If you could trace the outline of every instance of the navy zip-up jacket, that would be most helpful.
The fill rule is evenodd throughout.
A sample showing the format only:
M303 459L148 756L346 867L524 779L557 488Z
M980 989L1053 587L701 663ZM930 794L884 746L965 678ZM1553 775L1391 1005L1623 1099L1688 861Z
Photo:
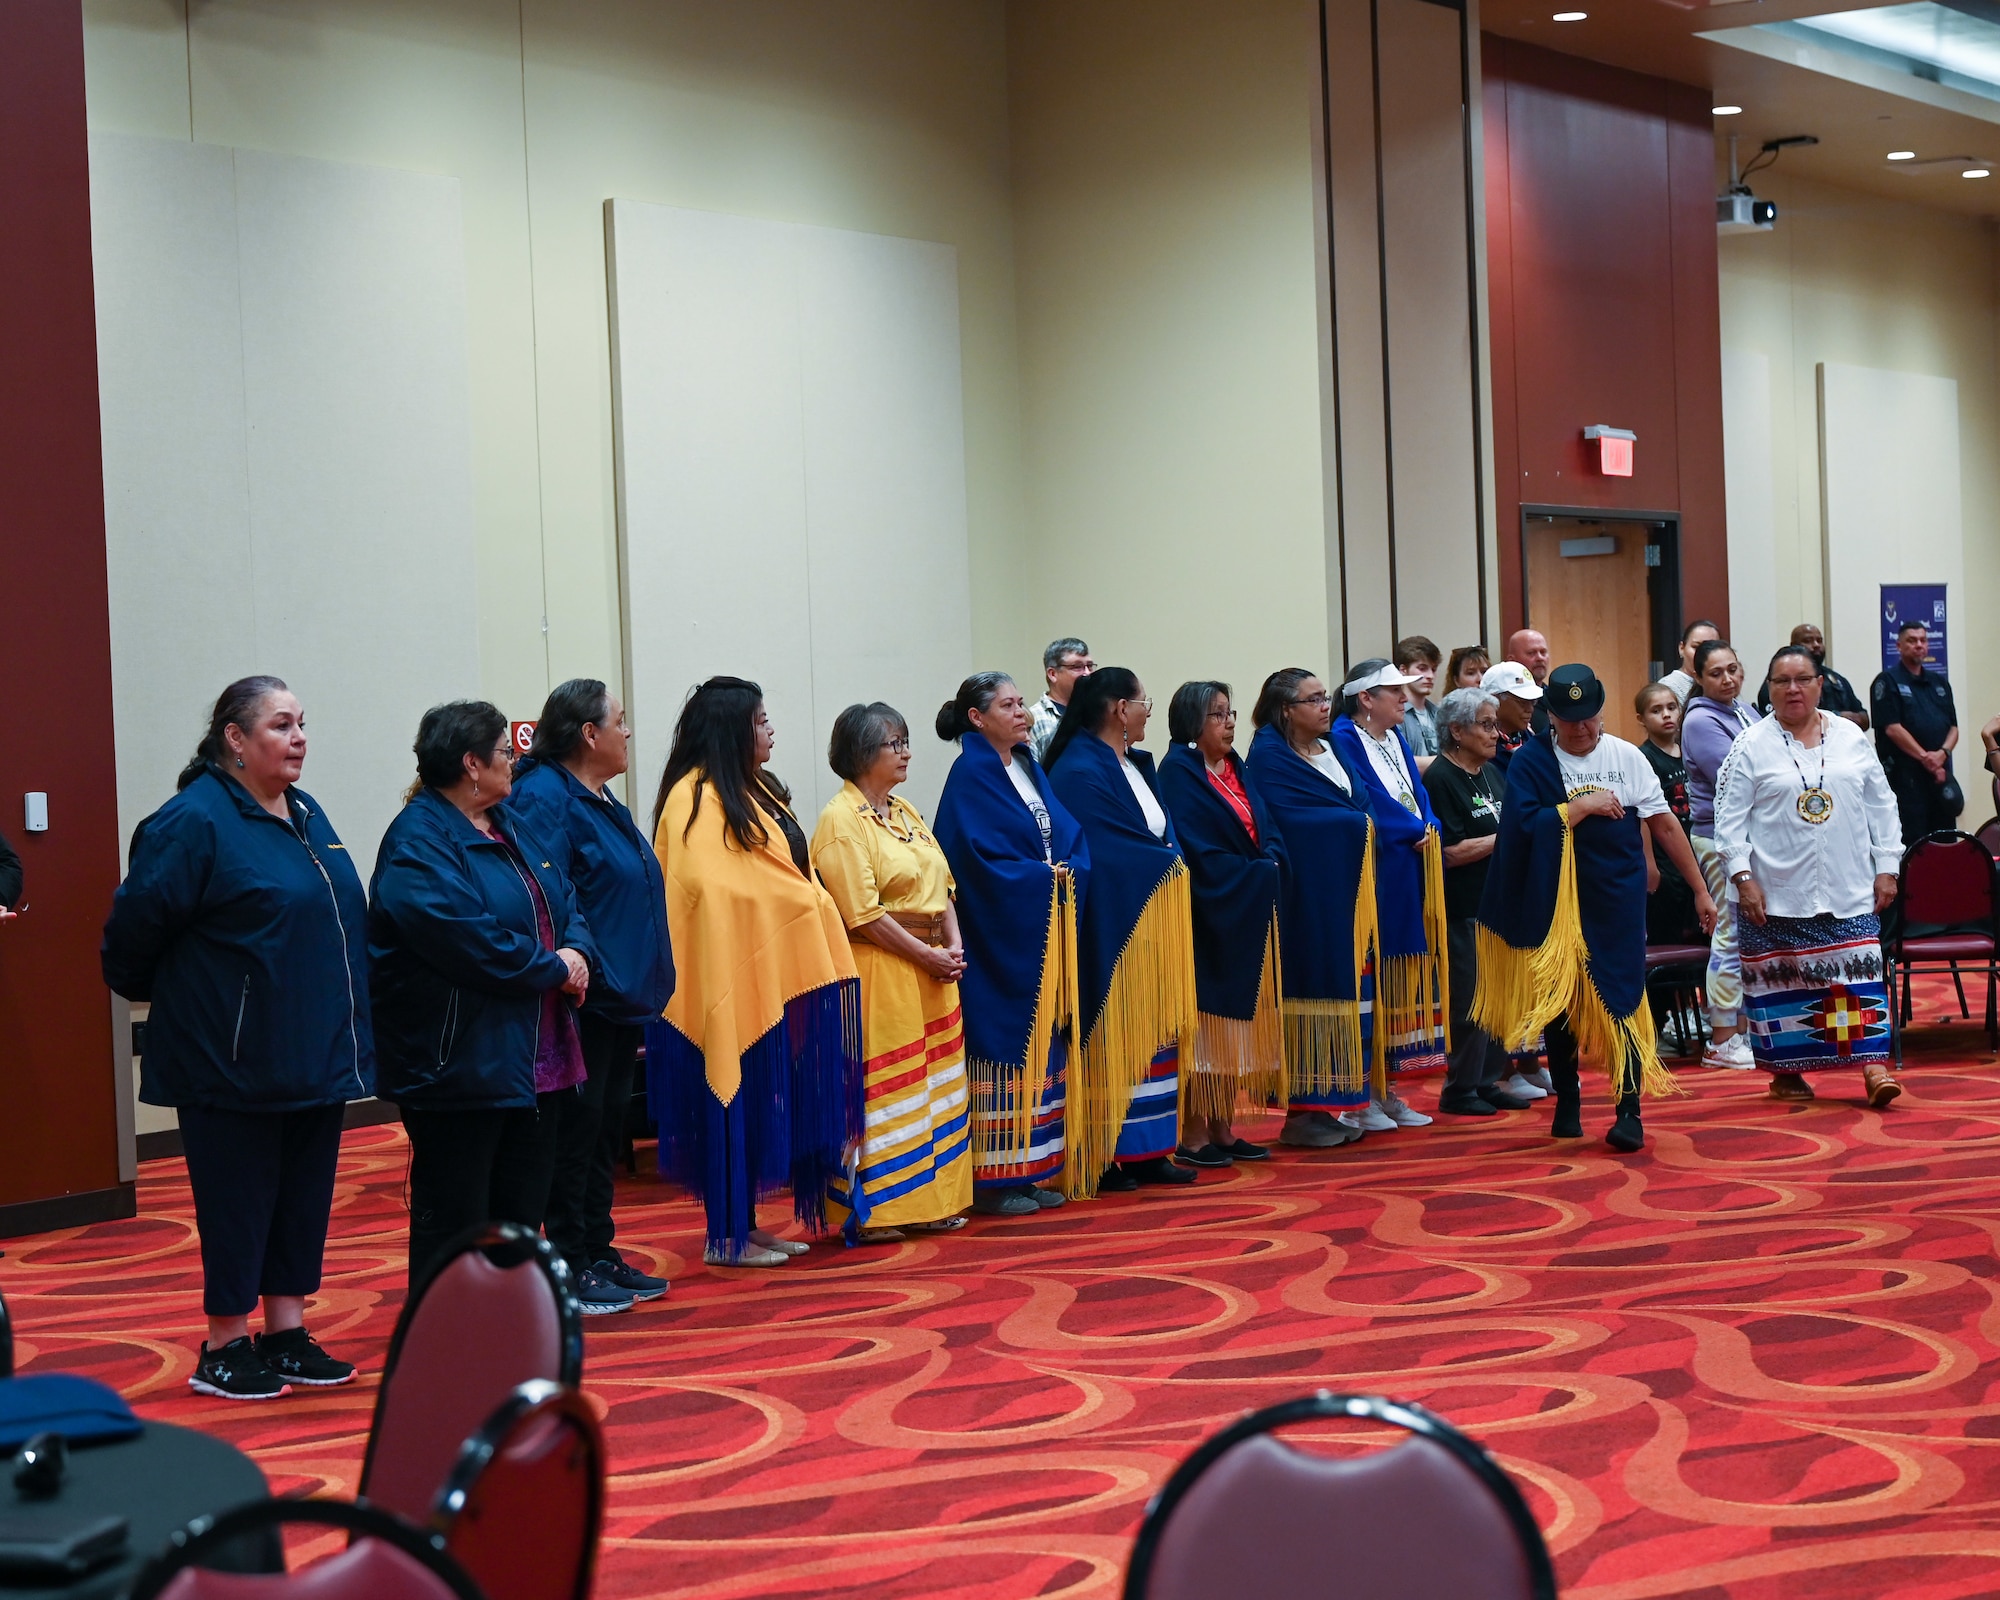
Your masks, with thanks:
M291 824L264 810L241 785L213 765L135 829L127 877L116 893L101 947L102 975L115 993L152 1004L141 1065L141 1099L150 1105L279 1113L364 1098L375 1092L375 1062L365 956L367 905L354 863L315 801L295 786L286 792Z
M636 1026L658 1020L674 991L675 974L666 919L663 876L656 853L623 804L610 794L595 794L562 764L537 760L518 773L507 805L544 844L559 852L555 860L569 876L595 946L592 979L583 1009L613 1024Z
M425 788L403 808L384 835L370 889L368 953L382 1098L425 1109L520 1108L535 1106L534 1075L545 993L567 981L565 964L540 939L533 899L507 847L483 834L450 801ZM489 810L488 821L515 846L547 902L557 948L574 948L596 966L594 947L568 878L551 853L504 803Z

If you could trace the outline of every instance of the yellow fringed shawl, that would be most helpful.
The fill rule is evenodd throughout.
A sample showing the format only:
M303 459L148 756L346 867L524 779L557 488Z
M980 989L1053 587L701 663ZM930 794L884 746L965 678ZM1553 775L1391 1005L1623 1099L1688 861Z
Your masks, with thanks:
M968 1062L976 1127L993 1130L1006 1125L1011 1145L1000 1149L981 1149L980 1155L1012 1166L1030 1160L1035 1120L1047 1089L1051 1044L1058 1029L1074 1026L1078 992L1075 882L1068 869L1058 867L1053 874L1041 974L1024 1066L1020 1067L975 1059Z
M1356 891L1353 925L1353 966L1357 997L1350 1000L1283 999L1282 1008L1290 1096L1323 1100L1335 1094L1348 1098L1361 1092L1368 1079L1370 1062L1364 1045L1359 994L1361 976L1376 942L1375 825L1370 819Z
M1445 1053L1451 1049L1449 1024L1447 926L1444 893L1443 845L1437 829L1431 828L1419 848L1423 867L1423 924L1426 949L1422 954L1386 957L1377 952L1373 1016L1372 1091L1378 1099L1388 1092L1388 1059L1392 1041L1429 1036L1441 1040ZM1372 862L1373 839L1371 823L1370 853Z
M1281 994L1281 966L1278 919L1275 909L1268 930L1259 986L1251 1019L1224 1017L1205 1011L1199 1013L1196 1059L1183 1067L1182 1109L1184 1117L1228 1121L1239 1104L1259 1111L1274 1100L1283 1104L1289 1093Z

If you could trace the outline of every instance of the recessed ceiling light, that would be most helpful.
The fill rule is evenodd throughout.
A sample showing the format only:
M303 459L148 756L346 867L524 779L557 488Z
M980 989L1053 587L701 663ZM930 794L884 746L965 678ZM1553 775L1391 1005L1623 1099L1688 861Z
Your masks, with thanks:
M1713 108L1712 114L1716 116L1732 116L1742 114L1743 107L1736 105L1718 105Z
M1553 14L1552 20L1558 22L1574 22L1586 20L1588 13L1581 11L1565 11Z
M1970 168L1962 172L1961 176L1969 179L1990 177L1989 168Z
M1915 159L1915 151L1900 150L1887 153L1886 159L1890 161L1906 161Z

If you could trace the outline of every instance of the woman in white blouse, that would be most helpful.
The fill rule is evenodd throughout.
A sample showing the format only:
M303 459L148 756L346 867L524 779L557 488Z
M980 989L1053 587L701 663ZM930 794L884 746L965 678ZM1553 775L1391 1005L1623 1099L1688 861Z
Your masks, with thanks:
M1856 725L1821 710L1818 665L1801 646L1786 646L1772 657L1768 679L1773 715L1739 735L1717 777L1713 841L1738 906L1746 1012L1755 1064L1772 1074L1771 1097L1783 1100L1812 1100L1805 1072L1859 1065L1871 1106L1884 1107L1902 1091L1887 1069L1890 1025L1878 916L1895 898L1902 841L1896 805L1877 757Z

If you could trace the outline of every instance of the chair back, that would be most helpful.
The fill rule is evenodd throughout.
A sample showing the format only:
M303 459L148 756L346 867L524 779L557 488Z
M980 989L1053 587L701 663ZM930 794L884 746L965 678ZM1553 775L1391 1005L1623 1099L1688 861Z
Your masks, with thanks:
M1955 829L1933 833L1911 845L1903 855L1893 924L1899 937L1921 936L1951 931L1993 933L2000 892L1994 856L1980 841Z
M11 1324L4 1297L0 1295L0 1379L12 1376L14 1368L14 1344Z
M510 1222L469 1229L443 1253L403 1308L387 1354L360 1483L360 1497L415 1522L427 1518L465 1443L521 1383L538 1377L573 1388L583 1372L581 1319L563 1263L540 1236Z
M444 1549L442 1540L379 1508L333 1500L271 1499L251 1502L219 1516L204 1516L171 1537L166 1547L141 1569L129 1600L487 1600L477 1585ZM347 1548L295 1572L248 1573L213 1571L199 1564L229 1546L264 1538L280 1551L282 1529L301 1523L346 1529L352 1536Z
M1176 1471L1147 1509L1124 1584L1123 1600L1214 1600L1227 1595L1282 1595L1292 1600L1392 1594L1402 1600L1556 1600L1553 1566L1538 1528L1514 1484L1478 1445L1423 1408L1374 1397L1321 1393L1254 1412L1205 1443ZM1357 1458L1332 1459L1304 1453L1272 1437L1272 1429L1330 1417L1386 1423L1411 1435L1393 1448ZM1326 1536L1333 1527L1348 1530L1337 1561L1328 1559Z
M605 1470L603 1439L595 1415L579 1391L537 1379L521 1385L466 1444L431 1516L430 1527L492 1600L588 1600L602 1520Z
M2000 857L2000 815L1983 823L1974 836L1978 841L1991 854Z

